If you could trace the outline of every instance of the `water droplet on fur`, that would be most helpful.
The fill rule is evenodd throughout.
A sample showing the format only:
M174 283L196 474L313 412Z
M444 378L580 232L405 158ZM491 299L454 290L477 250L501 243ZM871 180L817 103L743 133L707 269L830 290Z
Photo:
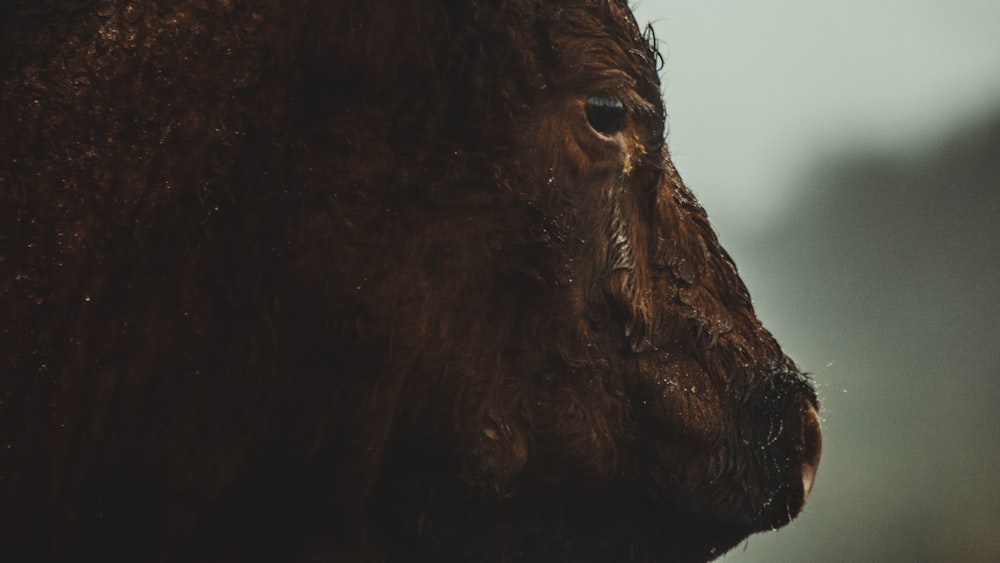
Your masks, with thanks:
M106 18L110 17L114 12L114 2L107 1L100 4L97 9L97 13L99 17Z
M123 12L123 16L126 22L131 23L135 23L139 18L140 13L140 9L134 4L130 3L124 7Z

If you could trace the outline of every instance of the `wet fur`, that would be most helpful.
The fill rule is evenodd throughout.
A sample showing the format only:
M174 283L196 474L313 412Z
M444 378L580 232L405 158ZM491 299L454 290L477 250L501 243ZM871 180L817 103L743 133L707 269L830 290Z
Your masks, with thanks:
M0 520L4 548L58 561L92 555L124 560L543 561L692 561L712 559L756 531L782 526L802 508L799 461L808 449L800 413L815 400L809 385L757 320L737 271L671 163L665 146L655 47L621 2L451 1L148 2L6 3L0 53L0 360L2 374ZM614 143L594 135L582 106L593 95L615 96L629 110L625 129Z

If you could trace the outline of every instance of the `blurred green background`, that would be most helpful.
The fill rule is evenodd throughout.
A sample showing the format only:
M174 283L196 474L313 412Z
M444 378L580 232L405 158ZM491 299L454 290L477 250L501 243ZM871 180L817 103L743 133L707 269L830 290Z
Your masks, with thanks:
M823 405L824 455L813 496L802 516L780 532L757 535L722 559L726 562L1000 561L1000 2L993 0L853 0L837 2L672 0L646 0L635 7L639 23L653 22L666 62L662 75L668 114L668 142L678 168L709 213L724 245L733 255L753 295L758 313L799 364L814 376Z

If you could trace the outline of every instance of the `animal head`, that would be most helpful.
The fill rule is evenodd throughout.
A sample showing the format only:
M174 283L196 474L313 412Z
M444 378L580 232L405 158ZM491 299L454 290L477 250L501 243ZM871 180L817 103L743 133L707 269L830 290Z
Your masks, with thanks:
M329 219L364 216L376 226L359 226L336 256L353 256L329 275L346 281L334 301L355 303L359 318L344 333L383 360L375 371L383 388L373 403L394 413L392 426L361 442L379 445L369 500L374 528L403 553L463 553L472 560L614 560L711 559L754 532L781 527L801 511L818 465L820 445L816 398L807 380L756 318L747 290L697 202L672 165L665 139L655 38L641 31L623 1L549 2L459 3L402 32L401 45L420 45L400 55L390 39L369 42L371 68L354 72L331 119L377 125L383 143L376 152L361 142L343 163L346 178L362 172L370 201L333 206ZM356 181L340 185L356 199ZM359 83L370 88L367 96L355 96Z
M374 0L258 2L151 1L8 4L0 51L0 189L11 205L0 206L3 390L2 421L16 447L3 453L3 539L25 549L50 541L49 554L115 553L128 560L161 553L193 558L314 558L350 561L697 561L715 558L750 534L783 526L801 511L821 456L816 397L808 381L759 322L735 267L669 158L654 37L639 28L623 0Z

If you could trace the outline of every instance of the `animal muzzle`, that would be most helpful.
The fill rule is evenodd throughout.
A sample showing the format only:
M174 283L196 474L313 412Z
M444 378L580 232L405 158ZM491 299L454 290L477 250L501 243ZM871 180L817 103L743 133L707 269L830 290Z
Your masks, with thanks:
M801 420L802 428L800 453L802 480L803 500L803 505L812 490L815 480L821 456L822 446L822 433L819 415L817 407L810 400L801 413Z
M759 507L754 527L758 530L774 529L784 525L801 512L814 486L822 450L822 435L818 404L812 389L795 374L796 383L785 393L779 393L777 398L773 395L763 401L784 403L783 408L769 410L771 417L780 412L778 420L771 418L765 431L760 424L756 427L754 441L765 452L758 468L766 483L763 496L758 497ZM776 424L780 429L774 430Z

